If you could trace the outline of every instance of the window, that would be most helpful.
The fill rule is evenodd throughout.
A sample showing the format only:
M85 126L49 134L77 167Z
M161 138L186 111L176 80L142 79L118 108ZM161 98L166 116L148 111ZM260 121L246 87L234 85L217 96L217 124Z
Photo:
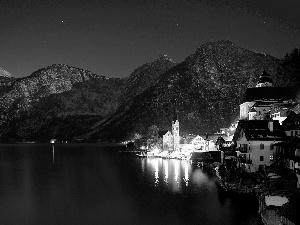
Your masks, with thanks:
M264 156L260 156L260 161L264 161Z
M274 156L272 154L270 157L270 161L273 161L274 160Z
M247 144L242 144L241 148L241 152L247 152Z
M270 145L270 150L274 150L274 144L272 142Z
M263 150L264 148L264 144L260 144L260 149Z

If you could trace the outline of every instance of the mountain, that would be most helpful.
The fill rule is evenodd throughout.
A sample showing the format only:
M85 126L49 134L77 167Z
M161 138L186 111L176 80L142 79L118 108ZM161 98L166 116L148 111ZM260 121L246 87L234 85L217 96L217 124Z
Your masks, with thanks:
M143 92L137 95L132 101L132 105L128 107L121 106L116 113L91 131L85 138L105 140L112 138L116 140L123 140L131 137L135 133L144 134L149 126L153 125L157 125L160 130L171 130L171 123L174 111L178 111L180 126L180 134L197 133L197 134L214 132L218 130L222 127L228 127L238 114L239 110L239 104L241 104L245 92L248 87L254 87L261 73L266 69L272 76L276 71L279 60L267 54L257 53L244 49L235 45L229 41L224 40L215 42L206 43L199 47L196 52L187 57L184 61L174 66L160 75L157 81Z
M122 81L120 79L101 76L92 73L92 72L61 64L53 65L39 70L27 77L15 80L10 86L8 91L1 96L0 97L0 109L4 115L5 114L10 113L12 117L16 116L20 113L30 110L34 104L47 97L55 98L57 108L62 97L64 100L64 106L59 108L60 112L77 111L82 112L97 111L101 111L104 116L110 114L109 110L104 112L102 106L101 109L94 109L88 110L75 108L78 102L74 102L75 99L79 98L83 99L88 97L89 101L85 102L83 108L87 108L94 103L93 101L97 101L94 96L87 96L90 89L99 93L104 94L112 98L115 94L117 99L120 94L107 93L105 89L106 86L119 84L121 87ZM114 104L115 99L108 99L109 104ZM102 89L97 89L100 84ZM58 96L58 94L63 94Z
M113 114L119 106L120 98L125 79L111 78L94 74L92 72L61 64L56 64L37 71L25 78L17 79L9 85L0 97L1 127L2 139L39 139L62 135L63 137L77 134L84 130L86 125L92 125L86 120L95 122Z
M164 71L173 66L174 62L166 56L161 56L152 63L145 64L140 67L128 78L123 79L117 78L111 78L94 74L92 72L61 64L56 64L39 70L27 77L15 80L0 95L0 131L2 134L2 140L43 140L57 137L68 140L87 132L93 125L97 124L117 111L122 102L128 104L131 97L141 92L156 81L158 76ZM128 97L124 99L124 92ZM141 74L136 72L141 70Z
M125 85L124 90L125 90L123 96L122 94L121 102L124 104L130 104L131 100L136 96L144 91L152 85L156 83L160 75L161 75L165 72L177 64L172 59L166 55L160 55L158 59L152 62L143 65L134 70L134 71L129 77Z
M170 130L174 111L178 113L180 125L180 134L214 132L221 127L228 127L238 114L239 107L247 87L254 87L263 69L274 76L280 60L266 54L253 52L237 46L226 40L205 43L180 63L176 63L166 55L162 55L156 60L138 67L129 77L123 79L100 76L87 71L63 64L56 64L39 70L27 77L11 80L0 93L0 131L2 141L31 140L45 141L54 138L65 140L84 139L88 141L118 141L126 139L137 133L144 134L149 126L156 125L162 130Z
M11 77L11 74L5 70L0 67L0 77Z
M11 86L12 82L16 79L12 77L10 73L5 70L1 68L0 69L0 95L5 92L8 91L8 87Z

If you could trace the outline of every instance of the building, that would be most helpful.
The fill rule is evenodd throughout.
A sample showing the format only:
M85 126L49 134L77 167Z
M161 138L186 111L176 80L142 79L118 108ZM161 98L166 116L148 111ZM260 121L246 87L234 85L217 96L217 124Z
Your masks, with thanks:
M291 111L285 121L283 121L283 124L282 124L287 135L287 136L291 137L296 136L300 136L300 116L299 112L298 114L293 111Z
M300 90L298 87L274 87L273 82L268 73L264 71L260 77L258 82L255 88L248 88L245 93L244 102L240 106L240 119L255 120L260 120L272 118L274 120L279 120L281 124L286 117L286 111L297 103L298 94Z
M278 164L283 167L288 168L295 172L296 175L298 180L297 183L297 187L300 188L300 114L293 111L291 111L288 116L286 120L284 121L282 125L285 132L288 138L288 142L278 144L276 150L276 159Z
M240 120L234 135L232 139L236 142L237 148L236 147L237 156L241 158L243 163L252 164L257 170L260 165L265 165L269 166L273 163L275 155L275 150L274 145L277 143L282 142L286 140L286 135L278 121L268 120Z
M159 138L163 139L162 140L162 150L169 150L173 148L173 136L171 132L169 131L159 131L158 134L159 134Z
M173 142L173 151L179 151L180 143L179 126L178 114L176 112L175 118L173 118L172 125Z

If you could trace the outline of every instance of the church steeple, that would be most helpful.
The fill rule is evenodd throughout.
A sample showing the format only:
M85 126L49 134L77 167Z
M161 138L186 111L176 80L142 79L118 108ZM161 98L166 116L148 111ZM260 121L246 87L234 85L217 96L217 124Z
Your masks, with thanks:
M178 113L176 107L173 114L172 126L173 142L173 151L178 151L179 149L180 139L179 130L179 126Z
M258 80L256 87L271 87L273 86L273 82L270 76L270 74L269 74L265 71L264 70L262 74L259 78L259 82Z
M176 108L175 107L173 114L173 116L172 121L175 122L176 122L177 119L178 121L178 112Z

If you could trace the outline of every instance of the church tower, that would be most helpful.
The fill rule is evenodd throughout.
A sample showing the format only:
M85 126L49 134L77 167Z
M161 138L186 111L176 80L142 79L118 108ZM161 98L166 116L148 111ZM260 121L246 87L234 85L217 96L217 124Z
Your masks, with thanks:
M173 151L178 151L179 149L180 140L179 131L179 124L177 110L174 114L174 115L172 123L172 127L173 141Z
M264 70L262 74L259 78L259 82L258 80L256 87L271 87L273 86L273 82L269 74L265 71Z

